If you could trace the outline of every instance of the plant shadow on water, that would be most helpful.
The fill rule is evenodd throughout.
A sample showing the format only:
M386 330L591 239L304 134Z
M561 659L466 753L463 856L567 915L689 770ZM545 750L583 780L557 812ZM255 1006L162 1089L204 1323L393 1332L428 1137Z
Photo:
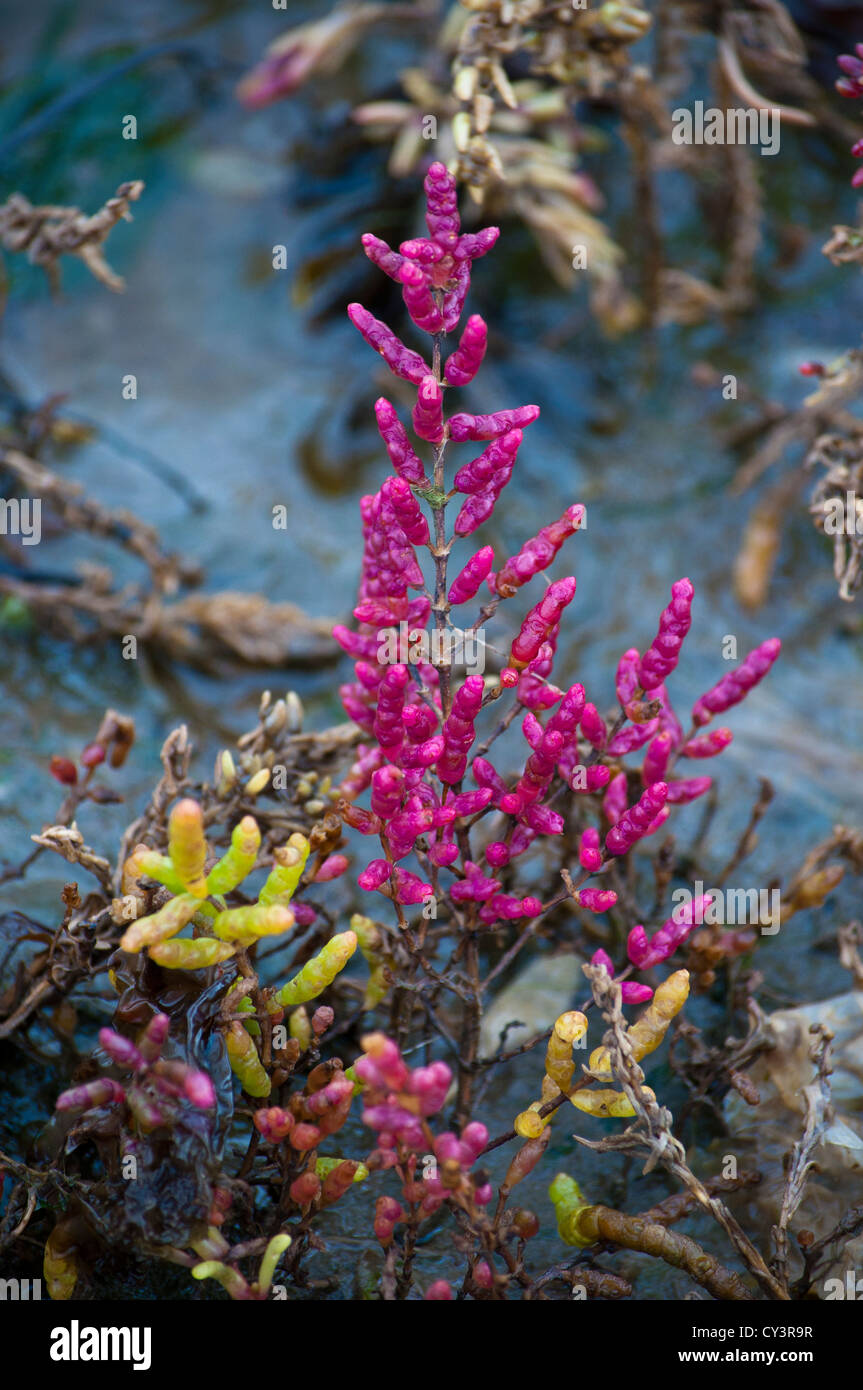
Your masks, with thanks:
M143 178L147 191L110 249L128 284L122 296L107 295L78 264L64 264L63 298L52 301L38 269L11 263L2 352L4 407L63 394L60 414L94 425L91 437L55 454L51 464L109 507L126 507L157 528L164 546L203 566L207 588L257 592L295 603L312 616L346 623L362 555L357 501L379 484L382 450L369 420L386 372L369 377L368 349L331 305L376 292L340 219L372 209L382 164L368 151L320 179L301 155L310 127L331 125L334 140L365 77L360 63L400 57L400 40L391 36L344 75L344 115L307 91L267 112L241 112L234 99L238 54L256 55L277 32L264 8L151 1L117 25L115 5L89 0L58 10L43 30L16 20L16 70L44 60L41 78L6 83L0 113L4 137L61 94L117 65L119 74L5 156L4 183L36 200L97 207L123 179ZM823 549L802 507L787 527L767 601L751 614L733 597L732 572L745 516L729 488L738 460L727 442L737 405L692 379L692 364L703 359L764 395L797 406L804 392L795 365L814 350L827 359L858 338L860 291L832 275L817 247L833 218L837 179L827 149L812 164L805 216L810 241L790 271L769 266L759 313L717 325L672 327L613 341L601 336L577 288L568 300L552 285L523 228L507 226L497 262L475 269L472 303L514 349L496 354L463 408L489 412L511 398L539 401L544 414L528 435L507 497L484 537L505 555L576 500L587 504L586 531L567 542L578 589L554 677L562 687L583 679L601 710L614 702L612 674L623 647L649 643L672 579L687 573L696 586L695 619L673 693L683 708L723 674L722 642L733 633L742 657L772 632L784 640L782 669L735 712L734 739L719 775L724 794L710 833L717 869L742 833L762 775L777 791L745 874L759 885L795 868L837 822L853 824L861 806L860 619L838 604ZM187 722L201 768L254 720L262 688L297 690L315 727L341 719L332 668L211 674L146 653L126 663L115 645L74 648L23 626L5 609L0 790L5 810L3 860L12 865L29 853L32 832L55 818L58 788L46 771L51 757L83 746L109 705L135 718L135 752L114 780L123 804L84 806L77 821L87 843L115 841L151 791L164 738L180 721ZM849 915L841 892L818 917L770 942L769 997L778 1005L827 997L848 987L833 951L817 949ZM61 1087L25 1061L9 1071L10 1105L0 1126L4 1147L27 1148ZM54 922L66 866L48 854L22 879L3 884L0 910ZM487 1088L484 1114L494 1135L535 1098L537 1058L530 1052ZM630 1158L579 1151L582 1185L612 1206L626 1207L630 1179L641 1170ZM353 1194L318 1227L331 1250L326 1269L352 1287L359 1243L350 1221L359 1201ZM574 1160L566 1121L556 1129L545 1162L518 1190L521 1205L547 1211L547 1177ZM639 1258L639 1297L680 1297L688 1281ZM102 560L100 544L73 535L51 542L52 569ZM424 1236L426 1277L454 1278L449 1236L444 1225ZM698 235L698 214L669 182L667 213L677 246ZM780 218L796 177L793 167L763 173ZM693 1000L688 1016L703 1027L721 1020L725 1004L709 992ZM551 1222L530 1247L544 1267L562 1256ZM150 459L169 461L203 503L196 511ZM686 1093L665 1063L655 1078L673 1111ZM697 805L677 811L680 841L694 835L702 812ZM81 1009L85 1030L107 1021L106 1005L93 996ZM638 1189L642 1208L666 1195L656 1174ZM511 1156L506 1149L488 1155L488 1174L500 1182ZM99 1276L122 1297L130 1271L117 1266ZM191 1297L185 1271L169 1271L171 1297ZM177 49L124 69L130 57L163 43ZM124 113L139 112L138 141L120 137ZM346 1150L362 1151L361 1126L352 1120L344 1132ZM581 1133L599 1139L602 1122L580 1115ZM123 400L122 377L137 376L137 399ZM271 268L277 245L287 247L287 270ZM131 555L116 572L122 581L136 573ZM286 530L273 527L273 510L287 508ZM134 1297L160 1296L136 1283Z

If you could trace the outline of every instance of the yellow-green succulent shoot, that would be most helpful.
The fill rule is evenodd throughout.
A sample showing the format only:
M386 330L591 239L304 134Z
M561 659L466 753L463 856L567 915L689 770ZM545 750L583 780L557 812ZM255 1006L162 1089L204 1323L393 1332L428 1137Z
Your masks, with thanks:
M169 855L137 846L124 867L124 883L146 876L167 887L175 896L156 911L130 924L121 941L121 948L132 953L145 949L153 960L168 968L196 969L208 967L230 958L239 949L253 945L260 938L289 931L295 922L289 903L298 885L309 851L308 841L299 834L292 835L287 845L275 852L276 862L256 903L229 909L224 896L239 886L255 868L261 842L261 832L254 818L246 815L233 829L229 849L205 872L208 853L201 807L193 800L185 797L174 806L168 824ZM192 939L174 940L189 923L199 933Z
M384 936L376 924L369 918L356 912L350 919L350 926L357 936L360 950L370 969L370 974L367 984L363 1004L364 1010L372 1010L385 998L389 988L387 973L392 966L392 959L386 951Z
M261 1062L253 1039L242 1023L236 1020L230 1024L225 1036L228 1058L232 1069L240 1080L245 1091L251 1096L261 1098L268 1096L271 1089L271 1082Z
M281 1006L290 1007L305 1003L317 997L329 986L344 967L356 950L358 942L354 930L335 935L327 942L320 952L303 966L296 976L280 989L275 997Z
M308 840L301 834L295 833L290 836L286 845L275 850L274 855L275 863L259 895L259 902L266 906L275 904L286 905L290 902L304 870L310 849Z
M590 1208L590 1204L585 1202L577 1182L566 1173L558 1173L549 1187L549 1194L556 1213L559 1236L567 1245L582 1247L591 1244L595 1238L588 1237L580 1228L581 1216Z
M217 1280L234 1301L264 1300L269 1292L278 1262L284 1252L291 1244L291 1237L283 1233L272 1238L266 1248L261 1261L257 1280L250 1285L238 1270L218 1260L206 1260L194 1266L191 1273L198 1281L209 1277Z

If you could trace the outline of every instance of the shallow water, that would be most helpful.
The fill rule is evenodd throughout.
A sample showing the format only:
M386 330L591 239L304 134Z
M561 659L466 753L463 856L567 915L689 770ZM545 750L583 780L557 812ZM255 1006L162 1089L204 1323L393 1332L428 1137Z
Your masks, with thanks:
M46 85L82 80L94 67L183 30L210 72L205 88L166 61L142 66L65 112L56 129L21 145L4 166L4 187L96 208L123 178L141 176L148 184L132 224L111 235L108 259L129 281L125 295L113 297L74 264L64 266L65 297L52 303L38 271L16 264L0 342L3 371L27 402L67 392L69 410L97 424L97 437L56 463L106 505L122 505L159 524L164 542L202 562L209 587L256 590L341 620L349 611L360 558L357 499L384 475L370 411L382 379L366 346L340 316L317 316L313 329L292 287L294 269L319 244L338 244L342 216L375 200L375 183L353 169L327 198L289 151L311 125L339 122L314 93L250 116L233 103L232 83L284 24L264 8L158 2L130 9L89 0L71 10L71 27L39 69ZM689 367L702 357L774 399L797 404L808 389L795 370L800 359L834 357L859 336L860 278L827 265L818 248L833 221L853 214L853 195L829 151L811 139L762 171L771 205L811 231L806 251L792 270L777 270L768 239L764 302L758 314L730 326L663 330L653 343L603 341L588 318L583 293L560 294L520 228L506 227L497 279L482 263L474 276L474 302L511 346L488 363L464 407L481 411L532 400L543 406L488 538L505 553L577 499L588 503L588 528L567 544L578 587L555 675L561 684L580 678L600 708L612 700L614 667L623 648L648 642L673 579L687 573L697 588L696 618L671 689L681 711L723 673L722 638L736 634L741 655L769 634L782 636L786 652L770 680L727 718L736 738L718 773L725 795L710 844L720 864L743 828L762 773L778 791L740 886L759 885L792 870L837 821L860 821L860 617L836 598L829 552L800 505L788 523L769 601L755 616L743 612L731 593L730 570L753 495L729 496L735 460L723 442L744 408L690 382ZM13 863L28 851L30 832L53 818L61 792L45 770L52 752L77 753L109 703L135 716L139 742L116 780L126 805L83 809L79 823L87 839L112 855L117 833L147 794L158 771L158 748L181 717L189 724L205 771L217 746L252 723L261 689L299 689L318 724L339 718L331 672L246 674L217 682L190 669L165 682L143 656L133 664L112 650L76 651L43 638L7 632L1 676L3 859ZM758 959L777 1000L819 998L845 986L832 954L808 949L854 911L845 888L814 923L802 914ZM3 139L15 126L28 90L12 81L35 63L40 26L14 6L15 25L4 66ZM23 882L5 886L0 903L53 922L65 866L46 854ZM506 1128L517 1101L531 1100L535 1068L527 1059L511 1082L492 1086L486 1108ZM207 505L196 515L141 462L141 448L179 468ZM680 190L670 182L665 209L678 249L701 232ZM78 541L51 542L51 566L70 567L84 556ZM522 1201L542 1207L550 1162L524 1186ZM121 117L136 111L141 135L136 145L119 138ZM796 168L807 160L807 205L795 202ZM272 246L286 244L292 270L271 270ZM288 505L289 531L273 530L272 507ZM138 400L121 399L121 377L138 377ZM681 839L700 816L694 808L677 813ZM585 1154L577 1166L588 1184L597 1160ZM545 345L565 321L573 326L556 349ZM119 558L88 544L86 559ZM353 1259L349 1233L340 1228L348 1265ZM555 1138L562 1163L573 1144Z

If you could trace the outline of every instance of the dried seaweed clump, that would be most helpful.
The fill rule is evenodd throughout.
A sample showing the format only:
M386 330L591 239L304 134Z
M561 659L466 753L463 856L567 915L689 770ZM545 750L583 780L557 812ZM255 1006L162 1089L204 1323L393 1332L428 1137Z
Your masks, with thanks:
M60 260L65 255L75 256L82 260L94 277L112 291L121 292L125 287L125 281L111 269L104 257L103 248L109 234L120 220L131 221L130 204L140 198L145 186L141 180L123 182L98 212L89 216L77 208L59 205L34 206L22 193L12 193L0 208L0 245L9 252L26 253L28 261L43 268L55 293L60 287Z

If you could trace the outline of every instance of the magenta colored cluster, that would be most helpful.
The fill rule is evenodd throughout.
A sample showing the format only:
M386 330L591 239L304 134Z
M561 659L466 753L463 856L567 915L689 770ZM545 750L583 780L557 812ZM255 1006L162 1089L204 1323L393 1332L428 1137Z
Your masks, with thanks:
M712 894L708 893L693 899L690 903L681 905L649 940L643 925L637 925L630 931L627 944L627 950L630 961L639 969L647 969L667 959L688 938L695 926L702 924L707 906L714 900Z
M697 701L692 712L693 721L699 726L708 723L716 714L720 714L739 702L762 680L778 657L781 649L781 641L777 638L771 638L761 644L751 652L737 668L725 676L710 690Z
M406 905L426 901L432 886L400 863L419 848L437 868L454 866L461 856L455 828L507 794L507 785L460 793L485 693L482 677L468 676L444 710L438 672L416 647L430 618L430 599L409 595L425 583L415 548L431 545L429 525L413 489L430 487L425 467L393 405L382 396L375 405L378 427L394 471L377 494L363 499L364 552L358 601L354 610L359 632L338 625L334 636L355 660L355 679L340 690L346 712L375 742L363 745L342 790L342 818L362 834L379 836L386 854L371 861L359 876L360 885ZM358 303L347 310L353 323L395 374L418 388L411 420L415 436L441 450L448 441L488 440L481 456L458 471L454 487L468 494L455 533L468 534L487 518L512 472L524 428L539 415L535 405L483 415L444 414L445 390L467 385L478 371L487 348L488 330L480 315L470 316L439 377L428 364L438 353L422 356ZM372 234L362 238L367 257L399 285L415 327L433 335L452 332L458 324L469 285L472 262L495 245L497 228L462 234L454 180L441 163L432 164L425 181L427 235L404 242L397 251ZM489 881L489 891L475 901L484 921L535 914L541 907L537 899L504 893L498 881ZM468 603L493 570L494 554L488 545L471 557L449 587L449 604ZM559 833L563 819L555 812L533 808L533 827L523 823L507 842L504 858L523 851L537 833ZM569 514L541 538L554 548L577 521ZM370 811L351 804L367 789L372 793ZM470 883L470 873L463 867L455 883Z
M119 1082L107 1078L100 1079L66 1090L59 1096L54 1106L58 1111L76 1110L84 1111L125 1101L125 1089Z
M467 495L456 518L454 528L456 535L463 537L471 534L490 517L504 488L510 480L523 437L522 429L512 429L492 441L479 456L458 470L453 481L454 489Z
M332 881L344 874L349 867L349 861L346 856L340 853L328 855L316 872L312 881L317 884Z
M604 722L593 703L587 703L581 717L581 729L588 742L596 749L603 749L607 740L607 730Z
M172 1126L178 1118L178 1103L184 1099L199 1109L212 1109L217 1102L212 1081L207 1074L180 1061L162 1059L161 1053L169 1032L170 1021L167 1015L157 1014L151 1020L136 1043L110 1028L102 1028L99 1033L99 1044L116 1067L133 1075L125 1085L112 1078L103 1077L67 1090L58 1097L56 1108L60 1111L85 1111L108 1105L124 1103L135 1120L147 1131L163 1126Z
M412 414L412 420L414 431L420 438L439 445L444 437L443 390L430 373L423 379L418 388L417 401Z
M494 562L494 555L492 546L485 546L474 554L459 573L449 589L448 602L454 606L468 602L476 596L483 582L488 576Z
M590 702L582 684L562 690L553 681L565 610L575 597L575 578L544 579L565 541L584 524L585 508L577 503L523 544L496 572L491 544L456 562L457 544L487 522L513 473L526 428L539 417L538 406L524 405L483 414L448 411L449 392L472 384L488 350L488 325L476 313L460 328L473 262L495 245L498 229L462 232L455 181L441 163L433 163L425 180L427 233L391 247L372 234L362 238L368 258L399 285L414 327L435 341L418 351L358 303L348 306L350 320L396 376L416 390L408 426L385 396L375 402L376 421L393 471L377 492L362 499L363 557L353 628L338 625L334 635L354 662L353 679L341 686L342 705L365 736L340 793L339 810L346 825L380 842L380 849L358 876L360 886L405 906L425 903L434 893L472 930L542 915L543 903L512 886L513 865L542 837L564 833L570 794L603 795L605 844L598 824L581 830L577 902L592 912L605 912L616 904L615 893L584 881L662 826L672 809L706 794L712 778L679 776L679 760L716 757L732 740L728 729L685 735L666 689L690 625L693 587L688 578L676 581L650 647L623 651L616 673L617 710ZM534 580L548 585L520 619L499 679L483 678L445 648L457 639L484 638L479 625ZM481 713L503 695L511 703L500 733L519 709L527 751L511 778L476 749ZM699 726L743 697L776 659L779 642L764 643L697 703L692 717ZM473 624L454 627L451 609L477 601L486 581L491 594ZM456 467L449 483L447 453L476 441L482 450ZM321 881L344 873L345 855L327 857L317 875ZM451 534L446 534L446 507L456 493L461 500ZM369 1109L382 1122L390 1100L381 1099ZM640 780L641 796L630 807L631 791ZM641 768L620 764L641 753ZM506 652L486 641L484 651Z
M546 640L542 643L536 656L520 675L516 672L511 673L516 677L516 695L520 704L533 711L551 708L560 701L563 692L548 679L553 669L560 627L558 622L550 631Z
M373 859L357 880L360 887L367 891L380 891L402 905L413 905L423 903L433 896L432 885L424 882L416 875L382 858Z
M723 727L713 730L703 735L695 737L685 743L681 750L681 755L688 758L701 759L717 756L729 746L733 739L732 730Z
M448 427L449 437L455 441L472 441L493 440L515 431L520 431L537 419L540 413L539 406L527 405L509 410L504 410L485 415L457 414L450 418Z
M666 783L660 781L648 786L635 806L625 811L608 833L605 844L609 854L616 856L624 854L642 838L650 832L656 819L663 812L668 796L668 788Z
M662 732L668 732L671 736L674 749L678 749L684 740L684 732L671 703L664 684L650 694L652 699L659 702L658 727Z
M398 253L371 233L361 238L366 255L386 274L401 286L406 308L417 329L433 335L451 331L458 325L469 287L471 263L492 248L499 234L497 227L466 235L461 233L455 182L442 163L433 163L425 179L427 236L404 241ZM413 417L419 436L436 444L442 439L441 388L421 357L358 305L350 305L349 314L366 339L383 357L393 372L418 385L418 403ZM460 342L443 369L445 383L463 387L474 377L483 359L487 341L487 328L479 315L469 318ZM502 432L494 429L482 438Z
M710 788L712 784L712 778L708 776L668 781L667 786L668 792L667 801L668 805L677 804L685 804L692 801L705 794Z
M593 827L589 827L582 832L579 842L579 861L582 868L594 873L602 864L602 855L600 847L600 838L599 831Z
M439 1111L444 1104L451 1080L451 1071L443 1061L413 1069L407 1066L396 1043L379 1032L362 1038L363 1054L354 1065L355 1074L363 1084L363 1121L376 1132L379 1149L393 1151L400 1145L415 1151L423 1151L427 1146L427 1134L422 1121Z
M527 541L515 556L508 560L499 572L490 579L489 587L501 597L510 597L522 586L552 563L565 540L579 528L585 515L585 508L580 504L572 504L559 520L541 529L535 537Z
M496 806L500 806L500 801L509 791L506 783L487 758L478 756L473 759L472 766L472 773L479 786L492 792L492 798Z
M430 536L428 523L407 481L402 478L387 478L382 489L382 494L397 524L412 545L423 546L429 544Z
M397 475L410 484L428 485L423 465L410 443L407 433L391 403L381 396L375 404L375 411L378 428L386 448L391 463Z
M691 608L694 592L691 582L685 578L673 583L671 602L661 614L657 636L640 661L639 680L643 690L650 692L662 684L673 671L677 665L682 644L691 624Z
M447 1164L451 1168L456 1163L465 1177L484 1149L489 1139L487 1127L477 1121L466 1124L459 1136L451 1132L445 1132L434 1139L432 1148L439 1165ZM422 1181L423 1192L422 1209L429 1216L442 1205L452 1188L444 1185L439 1176L427 1176ZM487 1181L473 1187L473 1201L478 1206L486 1206L492 1199L492 1187ZM451 1171L448 1175L448 1184L454 1180Z
M443 726L444 750L436 765L437 774L441 781L450 784L460 782L465 775L468 753L476 737L475 722L482 704L484 685L482 676L469 676L456 693L451 712Z
M664 780L673 749L673 737L667 730L657 734L653 737L647 749L642 767L642 778L647 785Z
M469 317L458 347L447 360L444 369L444 376L449 385L460 387L466 386L476 375L482 363L487 347L487 326L479 314Z
M652 997L653 991L649 986L626 980L621 983L621 999L624 1004L638 1004L646 1002ZM612 979L615 974L615 968L608 954L601 947L594 954L591 960L592 965L602 967Z
M585 704L585 691L579 684L573 686L562 696L558 693L554 700L559 705L544 727L534 712L529 709L522 723L522 731L531 750L523 771L512 790L508 790L503 780L486 758L476 759L473 768L474 778L491 792L496 806L505 813L518 819L519 824L509 842L494 842L487 848L486 858L493 867L502 867L526 848L534 835L560 835L566 826L561 812L541 803L556 774L566 777L574 760L578 758L577 729Z
M363 498L361 504L364 544L359 600L355 615L367 629L375 629L383 625L404 620L416 626L424 626L430 611L429 601L423 598L409 604L408 589L423 587L424 578L413 547L396 513L395 507L402 498L398 491L385 485L377 494ZM339 625L333 632L343 648L356 658L376 662L379 648L375 632L355 633Z
M586 697L584 687L580 684L575 684L566 691L557 709L548 721L547 730L551 732L558 732L564 737L565 745L571 745L574 739L585 708Z
M624 653L619 662L616 675L616 691L618 700L622 708L626 711L640 689L640 654L636 648L631 648Z
M597 914L605 912L616 905L618 899L616 891L610 890L604 890L586 887L580 890L578 894L578 904L587 910Z
M405 1217L404 1209L397 1199L387 1196L382 1196L377 1199L373 1228L376 1239L385 1247L393 1241L395 1226ZM426 1298L432 1296L430 1291Z
M609 782L603 798L603 812L610 826L616 826L628 809L627 777L623 771L613 777Z
M652 720L645 723L636 723L626 726L620 730L611 738L601 738L595 746L603 748L606 754L611 757L621 757L638 750L652 738L657 726L657 720Z
M394 374L415 384L420 384L430 373L430 367L419 354L407 348L392 330L357 302L348 306L348 316L368 343L379 353Z
M402 717L404 708L406 690L410 679L407 667L397 663L386 670L378 687L378 700L373 726L373 732L384 754L389 758L396 758L406 735ZM391 812L397 809L398 801L393 801L391 796L384 796L384 802ZM383 768L377 775L380 783L381 777L396 770Z
M567 577L551 584L542 599L529 611L511 647L509 665L517 669L523 669L537 656L541 647L560 620L564 609L574 598L576 587L575 577Z
M540 900L532 896L518 897L504 892L500 883L495 879L484 874L478 865L471 861L465 861L464 877L452 885L450 895L454 902L465 903L472 902L480 905L478 916L481 921L490 924L502 919L509 920L539 916L543 908ZM508 857L501 862L508 862Z
M565 751L559 764L559 772L574 793L594 794L608 785L611 778L610 768L601 762L586 766L578 762L578 750L574 747Z
M501 801L501 809L512 815L521 815L528 806L539 798L547 788L554 775L558 761L564 749L566 741L564 734L554 729L541 730L541 736L532 754L528 757L524 771L513 791L508 793Z
M458 1135L450 1131L434 1136L427 1121L442 1108L451 1082L451 1071L442 1061L412 1069L404 1061L397 1045L380 1032L362 1038L363 1054L353 1068L363 1087L363 1122L376 1132L377 1147L368 1159L370 1169L397 1169L402 1179L405 1200L418 1208L422 1216L432 1215L458 1188L469 1194L475 1206L486 1206L492 1199L492 1187L485 1178L472 1179L470 1171L487 1146L489 1136L485 1125L470 1121ZM395 1226L406 1217L402 1202L384 1195L377 1200L374 1227L376 1237L385 1247L394 1239Z
M863 43L855 45L855 55L842 54L837 57L837 63L844 76L835 82L836 90L844 97L859 100L863 99ZM859 182L863 180L859 180L854 186L859 186Z

